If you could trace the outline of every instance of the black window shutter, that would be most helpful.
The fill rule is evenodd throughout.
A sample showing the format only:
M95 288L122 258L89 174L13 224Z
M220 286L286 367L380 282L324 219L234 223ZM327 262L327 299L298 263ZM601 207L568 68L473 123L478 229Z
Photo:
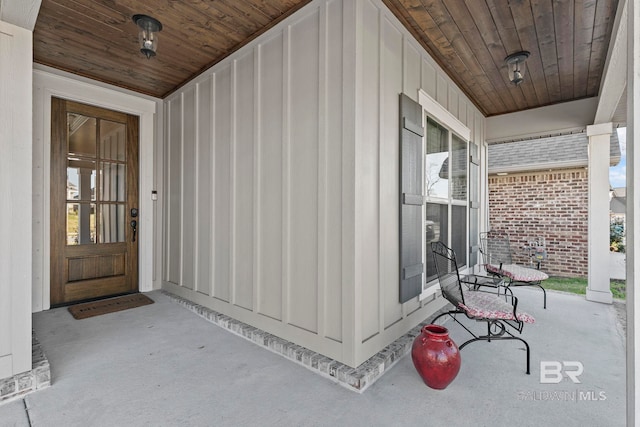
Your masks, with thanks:
M400 94L400 149L401 153L400 178L400 302L403 303L419 295L422 291L423 275L424 271L423 256L422 208L424 203L423 190L423 140L424 130L422 126L422 106L404 94Z

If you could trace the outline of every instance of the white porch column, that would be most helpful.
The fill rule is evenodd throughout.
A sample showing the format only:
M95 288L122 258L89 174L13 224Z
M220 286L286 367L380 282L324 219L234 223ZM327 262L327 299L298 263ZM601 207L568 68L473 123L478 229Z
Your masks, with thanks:
M0 380L32 369L31 294L32 272L32 174L33 167L32 140L32 74L33 30L40 6L40 0L0 0L0 198L3 202L0 208L0 313Z
M32 94L32 32L0 20L0 199L2 203L0 207L0 291L0 380L32 369L31 302L32 262Z
M627 188L626 235L627 250L626 263L626 270L627 332L626 339L627 361L627 426L637 426L638 418L635 412L640 410L640 382L638 366L640 365L640 353L636 347L635 343L640 342L638 335L640 331L639 321L640 317L635 315L636 309L640 303L640 292L635 292L635 285L640 283L640 251L638 247L640 240L640 224L638 216L640 212L640 187L637 183L639 175L634 171L640 167L640 149L636 150L635 145L636 141L640 141L640 123L634 123L640 112L640 5L635 1L627 1L628 13L627 32L627 163L626 184Z
M613 300L610 285L608 265L609 255L609 176L610 152L610 139L613 128L612 123L603 123L587 127L587 136L589 137L588 172L589 199L588 204L588 287L586 293L586 300L611 304Z

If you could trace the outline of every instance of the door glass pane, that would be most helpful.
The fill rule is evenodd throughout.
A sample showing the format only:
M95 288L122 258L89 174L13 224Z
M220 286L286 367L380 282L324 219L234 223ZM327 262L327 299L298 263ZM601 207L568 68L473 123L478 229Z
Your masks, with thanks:
M426 180L425 185L427 197L448 198L449 190L448 153L449 155L448 144L448 131L444 128L428 118L427 123L426 158Z
M459 268L467 264L467 252L468 254L467 245L467 206L452 205L452 217L451 238L452 242L451 246L455 253L457 262Z
M102 204L100 207L100 243L108 243L125 242L125 206L122 204Z
M100 201L125 202L125 186L126 168L124 164L106 162L102 162L101 165L100 175L101 181L101 194Z
M73 113L67 113L68 137L68 153L73 156L84 156L94 158L96 157L96 119Z
M95 161L83 160L76 157L69 157L67 160L67 193L66 200L73 200L94 201L96 196L95 194L96 176L96 166Z
M96 224L95 217L96 205L93 203L86 203L66 203L66 241L68 245L90 244L95 243L96 233Z
M455 135L452 136L451 177L452 198L456 200L467 201L467 143Z
M125 124L121 123L104 120L100 120L100 152L102 158L105 159L121 161L125 161L125 154L126 128Z
M428 203L426 205L426 222L425 226L427 254L426 259L427 282L436 278L435 266L431 249L430 242L441 241L447 245L448 245L448 205L444 204Z

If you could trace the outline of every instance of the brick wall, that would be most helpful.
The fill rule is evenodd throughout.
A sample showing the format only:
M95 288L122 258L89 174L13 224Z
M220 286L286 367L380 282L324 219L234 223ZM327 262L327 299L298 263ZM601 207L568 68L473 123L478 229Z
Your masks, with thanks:
M547 261L543 263L541 269L552 276L573 277L588 277L588 178L586 169L563 170L532 172L502 176L490 175L488 181L489 187L489 215L490 229L507 232L510 237L514 261L518 263L528 263L527 256L521 248L531 239L544 238L548 255Z

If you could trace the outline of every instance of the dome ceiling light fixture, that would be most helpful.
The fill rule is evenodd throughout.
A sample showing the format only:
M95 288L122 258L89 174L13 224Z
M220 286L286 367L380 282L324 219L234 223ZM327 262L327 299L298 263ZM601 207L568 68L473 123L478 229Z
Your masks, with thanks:
M158 32L162 30L162 24L154 18L143 14L137 14L132 17L133 22L138 26L139 30L140 51L149 59L156 55L158 40Z
M509 55L505 58L505 62L508 67L509 79L513 84L517 86L523 82L525 70L524 63L529 56L530 56L530 52L526 51L521 51Z

